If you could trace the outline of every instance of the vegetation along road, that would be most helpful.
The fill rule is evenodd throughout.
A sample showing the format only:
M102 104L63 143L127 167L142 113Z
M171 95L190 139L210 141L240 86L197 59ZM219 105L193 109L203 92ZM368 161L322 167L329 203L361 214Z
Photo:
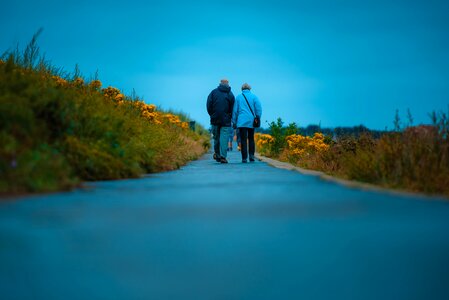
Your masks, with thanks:
M6 200L0 203L0 289L2 299L285 299L449 299L449 202L444 200L351 189L292 171L277 169L262 162L240 164L240 153L230 152L228 164L219 164L211 159L211 153L176 171L149 175L141 179L96 182L76 191Z

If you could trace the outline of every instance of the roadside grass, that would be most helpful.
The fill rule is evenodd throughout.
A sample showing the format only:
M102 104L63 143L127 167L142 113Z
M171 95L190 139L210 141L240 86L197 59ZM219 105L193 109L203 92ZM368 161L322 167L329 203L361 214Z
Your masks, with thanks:
M102 89L98 77L88 83L80 76L78 68L71 75L53 66L42 57L36 44L37 33L23 52L16 50L7 52L0 57L0 147L0 194L8 194L38 192L48 192L73 188L83 181L103 180L138 177L145 173L158 172L176 169L189 161L197 158L204 153L209 145L209 134L198 123L196 132L188 129L188 118L159 110L153 105L149 105L134 96L125 96L117 89L110 87Z
M303 168L322 171L328 174L347 179L370 183L385 187L420 192L428 194L437 194L449 196L449 124L448 115L442 112L438 113L433 112L430 116L433 124L414 126L409 122L405 127L400 127L397 118L395 122L396 126L395 130L386 132L378 138L374 138L369 132L356 136L344 136L334 140L321 134L316 134L312 137L308 137L297 134L290 134L289 127L282 127L282 122L271 122L270 131L275 134L256 135L258 151L263 155L290 162Z

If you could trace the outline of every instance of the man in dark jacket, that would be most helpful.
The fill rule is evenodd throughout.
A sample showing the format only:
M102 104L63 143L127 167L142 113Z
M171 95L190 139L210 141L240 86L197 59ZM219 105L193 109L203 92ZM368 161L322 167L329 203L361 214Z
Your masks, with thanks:
M231 122L233 109L235 98L232 92L227 79L222 79L219 86L210 93L207 100L207 110L211 120L213 139L214 137L214 159L218 162L227 163L226 156L227 158L227 143L231 128Z

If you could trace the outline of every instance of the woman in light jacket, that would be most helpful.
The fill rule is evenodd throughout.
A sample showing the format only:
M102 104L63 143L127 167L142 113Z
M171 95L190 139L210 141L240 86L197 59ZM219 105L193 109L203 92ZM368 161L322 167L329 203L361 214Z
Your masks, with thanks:
M254 162L255 146L253 121L256 116L261 117L262 113L262 109L261 104L257 96L251 92L251 86L246 83L242 85L242 93L236 97L233 111L232 120L233 126L239 130L241 141L241 146L242 162L246 164L248 156L248 145L249 147L249 158L250 162Z

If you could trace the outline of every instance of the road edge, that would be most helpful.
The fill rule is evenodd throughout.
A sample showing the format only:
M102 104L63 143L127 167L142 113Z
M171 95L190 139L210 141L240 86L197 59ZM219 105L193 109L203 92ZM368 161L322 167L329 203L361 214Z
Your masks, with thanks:
M263 156L256 152L255 157L260 161L265 162L270 165L277 168L282 169L294 171L298 172L304 175L317 177L322 180L335 183L346 187L356 189L384 193L392 194L393 195L413 197L429 200L435 200L448 201L449 199L443 195L430 195L421 193L417 193L404 190L395 189L382 187L377 185L356 181L353 181L332 176L320 171L305 169L291 164L287 162L284 162Z

